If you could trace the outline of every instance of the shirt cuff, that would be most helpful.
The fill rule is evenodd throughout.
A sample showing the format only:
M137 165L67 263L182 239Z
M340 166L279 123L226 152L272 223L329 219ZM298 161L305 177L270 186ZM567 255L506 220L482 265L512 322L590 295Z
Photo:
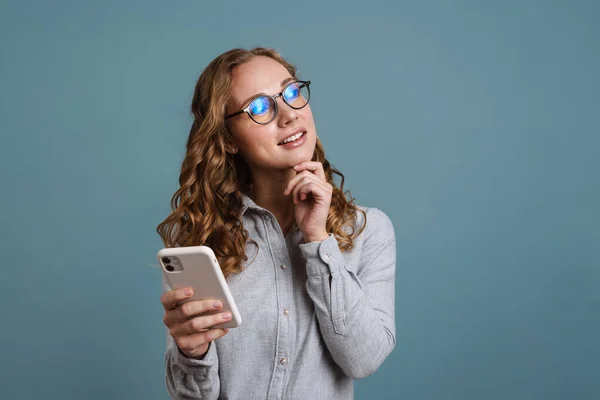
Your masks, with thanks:
M173 358L174 363L185 372L189 374L196 375L206 376L212 366L216 365L217 357L216 349L214 343L211 342L208 350L202 359L191 358L184 354L174 342L171 354Z
M329 275L334 273L339 263L342 256L338 246L338 242L333 234L330 234L329 237L321 242L313 242L301 244L299 246L302 253L307 262L306 265L307 274L310 276L314 276Z

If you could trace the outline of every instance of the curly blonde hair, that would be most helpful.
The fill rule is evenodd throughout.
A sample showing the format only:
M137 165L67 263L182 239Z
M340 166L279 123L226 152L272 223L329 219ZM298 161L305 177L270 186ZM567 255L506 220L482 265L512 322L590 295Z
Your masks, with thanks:
M196 84L191 107L194 120L191 127L179 178L180 187L173 195L171 201L171 212L165 220L158 225L157 231L166 247L205 245L211 247L215 253L225 276L240 272L247 257L245 253L245 245L248 240L248 233L242 224L243 194L248 192L251 182L249 169L245 161L238 155L231 154L226 151L232 140L224 119L230 98L232 69L256 56L266 56L280 62L296 80L296 68L273 49L259 47L250 50L234 49L221 54L211 62L201 74ZM342 252L353 248L353 239L363 231L366 224L366 214L355 205L350 193L343 191L344 176L327 161L321 141L318 138L312 160L322 162L327 181L334 187L326 225L327 231L335 235ZM364 215L362 226L356 231L354 227L358 211ZM333 174L341 177L340 187L335 184Z

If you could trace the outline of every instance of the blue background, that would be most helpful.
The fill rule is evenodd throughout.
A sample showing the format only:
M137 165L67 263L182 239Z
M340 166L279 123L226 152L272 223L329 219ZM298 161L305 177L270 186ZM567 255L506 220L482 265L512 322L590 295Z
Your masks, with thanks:
M302 77L313 81L313 113L329 159L343 172L358 203L383 209L392 219L397 234L397 348L376 374L356 384L356 399L600 399L600 82L600 3L592 1L458 1L281 2L135 1L91 2L57 1L2 1L0 8L0 111L1 245L0 299L2 318L0 349L0 397L5 399L167 399L163 374L165 334L160 303L160 273L154 257L161 244L154 228L168 213L190 124L189 106L196 78L212 58L231 47L274 46L299 67Z

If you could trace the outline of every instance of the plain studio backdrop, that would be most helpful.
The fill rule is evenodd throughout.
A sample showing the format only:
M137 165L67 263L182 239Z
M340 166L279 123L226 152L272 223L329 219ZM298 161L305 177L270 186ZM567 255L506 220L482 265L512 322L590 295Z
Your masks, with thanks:
M168 214L191 121L189 105L197 77L210 60L230 47L273 46L299 67L301 77L313 81L311 104L328 159L342 172L358 204L381 208L393 219L397 237L396 349L375 374L356 383L356 399L494 399L600 399L600 79L600 4L593 1L393 1L388 2L110 1L3 1L0 6L0 190L1 268L0 399L166 399L163 364L166 331L162 323L160 273L154 257L162 245L154 228Z

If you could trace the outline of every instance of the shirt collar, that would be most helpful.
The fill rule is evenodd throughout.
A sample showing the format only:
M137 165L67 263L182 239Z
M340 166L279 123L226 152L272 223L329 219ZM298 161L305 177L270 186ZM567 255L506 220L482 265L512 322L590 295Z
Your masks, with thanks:
M242 215L249 209L255 210L258 211L266 211L265 209L259 206L247 195L243 193L242 194L242 203L243 205L241 215Z

